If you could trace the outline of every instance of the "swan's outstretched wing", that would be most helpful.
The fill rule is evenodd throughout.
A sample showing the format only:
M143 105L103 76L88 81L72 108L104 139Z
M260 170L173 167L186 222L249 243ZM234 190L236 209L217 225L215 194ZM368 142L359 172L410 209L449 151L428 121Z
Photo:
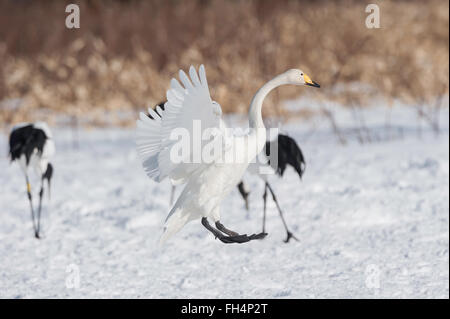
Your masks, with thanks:
M179 76L183 85L176 79L171 79L171 87L167 92L167 101L163 110L158 108L157 112L149 108L149 114L153 119L142 113L137 123L137 147L143 163L144 168L150 178L158 182L168 177L175 183L183 183L193 172L203 169L208 163L203 162L202 153L203 147L214 140L222 139L223 127L220 122L222 112L219 104L212 101L209 91L204 66L200 65L199 75L192 65L189 71L189 77L180 69ZM185 140L183 152L171 152L175 145L178 151L183 138ZM209 137L205 141L202 137ZM216 132L212 135L208 133Z

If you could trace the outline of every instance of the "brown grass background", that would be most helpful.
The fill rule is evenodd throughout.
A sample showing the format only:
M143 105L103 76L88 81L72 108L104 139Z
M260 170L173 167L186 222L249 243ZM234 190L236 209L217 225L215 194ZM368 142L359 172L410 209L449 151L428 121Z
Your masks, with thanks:
M394 100L404 101L414 107L432 126L443 97L448 94L449 76L449 1L296 1L292 0L268 1L219 0L167 1L50 1L0 0L0 107L1 126L21 121L43 120L52 122L64 115L82 120L85 125L128 125L134 123L136 112L163 99L170 80L180 68L187 69L189 65L205 64L212 95L226 112L246 112L252 96L265 81L290 68L301 68L323 86L320 90L292 88L281 88L269 96L264 112L288 118L321 109L314 105L300 113L284 110L281 101L309 93L318 101L338 101L349 107L365 107L372 97L382 97L389 107ZM65 6L71 2L79 4L81 12L81 29L65 28ZM381 10L381 29L367 29L365 7L370 2L378 3Z

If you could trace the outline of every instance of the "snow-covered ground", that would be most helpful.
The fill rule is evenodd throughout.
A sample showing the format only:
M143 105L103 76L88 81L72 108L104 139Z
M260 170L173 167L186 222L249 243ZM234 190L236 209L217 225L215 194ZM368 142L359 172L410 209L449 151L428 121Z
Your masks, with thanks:
M312 298L316 297L347 298L402 297L449 298L449 147L448 110L442 114L443 131L437 138L424 126L422 137L418 138L416 118L410 110L398 108L392 116L393 134L392 139L384 140L384 116L375 109L366 114L367 126L382 137L377 141L361 145L351 135L346 146L340 145L325 120L310 119L307 123L291 122L283 126L283 130L298 140L306 156L307 168L303 182L289 170L283 179L272 177L272 182L288 221L300 241L283 244L284 231L273 202L269 200L268 235L266 239L241 245L224 245L204 229L199 222L190 223L164 247L157 244L168 209L170 188L168 183L157 184L149 180L143 171L135 150L133 130L86 130L80 133L81 144L78 150L73 147L70 130L54 129L57 151L51 205L43 217L44 238L38 241L33 237L23 175L17 166L10 166L5 156L0 157L0 298L60 297L81 298L127 297L150 298ZM234 191L222 204L222 222L236 231L251 233L261 231L263 185L255 176L246 176L245 180L251 189L250 212L246 212L238 192ZM352 134L351 121L342 116L344 134ZM1 134L0 149L7 153L7 136Z

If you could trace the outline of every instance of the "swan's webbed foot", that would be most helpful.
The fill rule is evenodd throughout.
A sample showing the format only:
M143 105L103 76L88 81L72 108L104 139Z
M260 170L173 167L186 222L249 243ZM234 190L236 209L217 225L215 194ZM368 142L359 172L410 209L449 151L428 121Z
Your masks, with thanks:
M219 239L220 240L225 243L245 243L250 241L253 240L263 239L267 234L268 233L261 233L257 234L253 234L249 236L245 234L244 235L230 236L223 236L222 238L218 237Z
M252 240L263 239L268 233L264 233L254 234L249 236L245 234L241 235L235 232L228 229L219 222L216 222L216 226L218 229L215 228L210 225L206 217L203 217L201 221L203 226L211 232L217 238L224 243L243 243L248 242Z

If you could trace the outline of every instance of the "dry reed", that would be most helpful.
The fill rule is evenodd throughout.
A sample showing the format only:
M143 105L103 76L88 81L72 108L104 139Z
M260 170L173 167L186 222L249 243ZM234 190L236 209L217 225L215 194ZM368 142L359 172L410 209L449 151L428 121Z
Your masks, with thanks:
M170 79L178 69L202 63L206 65L213 98L220 102L225 112L244 112L257 88L273 76L289 68L301 68L322 85L322 90L311 91L283 88L270 96L267 103L273 106L264 110L282 116L295 116L281 107L281 100L297 97L299 93L312 94L318 100L334 100L350 107L365 106L370 98L381 95L389 103L398 99L415 106L433 123L431 112L439 100L448 93L449 72L448 1L375 1L381 7L381 29L366 29L365 24L365 2L357 1L204 1L77 1L81 10L81 29L69 30L64 26L66 1L33 2L0 0L0 102L0 115L3 125L19 121L40 119L52 122L62 115L82 118L89 124L131 124L136 111L163 100Z

